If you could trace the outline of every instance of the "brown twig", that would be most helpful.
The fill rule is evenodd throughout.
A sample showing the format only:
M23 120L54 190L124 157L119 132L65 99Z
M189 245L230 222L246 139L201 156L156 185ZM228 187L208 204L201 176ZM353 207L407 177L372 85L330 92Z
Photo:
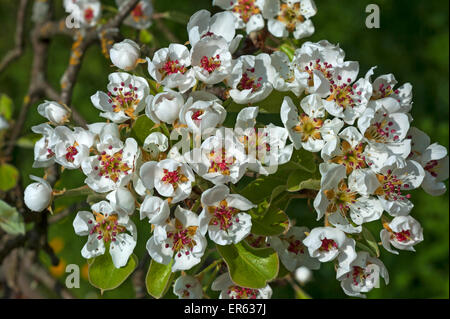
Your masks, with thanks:
M8 52L0 63L0 73L4 71L9 64L20 57L23 53L25 45L24 37L25 21L27 5L28 5L28 0L20 0L19 7L17 13L16 27L15 42L15 46L12 50Z

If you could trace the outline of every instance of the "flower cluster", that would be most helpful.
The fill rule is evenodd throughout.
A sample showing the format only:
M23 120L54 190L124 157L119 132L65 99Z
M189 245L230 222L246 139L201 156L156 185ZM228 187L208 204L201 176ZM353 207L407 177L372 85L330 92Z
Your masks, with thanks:
M154 262L171 266L171 272L186 271L201 263L209 240L221 247L246 243L254 247L274 250L284 267L291 272L301 267L314 270L320 268L321 263L334 261L337 278L346 294L360 297L378 285L380 276L388 283L388 272L380 259L367 251L355 249L363 236L366 222L381 221L380 236L383 248L398 255L398 250L412 250L423 238L421 225L411 215L413 205L410 191L420 187L432 195L442 195L446 190L443 181L448 178L448 150L436 143L432 144L426 134L411 126L412 86L408 83L398 86L393 74L382 75L373 80L374 67L361 77L358 62L345 60L345 51L327 41L305 42L290 56L280 51L234 56L244 35L237 33L243 27L248 33L261 30L267 21L267 28L275 37L285 37L292 33L297 40L315 32L310 19L317 11L312 0L214 0L213 4L228 10L212 15L203 9L192 16L187 26L189 45L171 44L143 60L137 43L127 39L114 45L110 53L113 64L119 69L109 75L107 89L91 96L92 104L108 122L91 123L87 128L75 127L70 123L70 113L64 105L46 101L37 110L50 121L33 127L33 132L43 135L34 148L34 167L48 167L56 163L67 169L80 169L84 174L87 187L105 199L91 205L91 211L79 211L73 222L76 235L89 237L81 253L86 259L105 254L107 246L115 267L125 266L136 245L137 231L131 217L136 210L152 225L146 247ZM277 172L278 167L293 161L293 154L302 150L316 154L320 175L320 189L314 189L314 206L320 226L294 226L294 220L286 220L286 232L256 237L252 233L255 213L261 206L239 194L239 185L244 176L264 178ZM220 298L269 298L272 293L270 286L259 288L241 287L227 271L215 280L211 288L220 292ZM25 202L32 211L41 211L49 206L54 192L46 180L32 177L37 181L26 189ZM270 97L273 91L286 92L277 106L282 126L259 123L260 103ZM202 298L200 278L184 274L175 281L174 293L181 298ZM98 1L67 0L65 6L67 11L82 10L86 26L95 20ZM141 1L127 21L137 27L149 27L141 18L151 12L150 1ZM148 133L143 142L133 134L134 125L144 118L153 125L145 128ZM227 109L230 104L241 105L233 127L229 127ZM146 60L149 79L131 73Z

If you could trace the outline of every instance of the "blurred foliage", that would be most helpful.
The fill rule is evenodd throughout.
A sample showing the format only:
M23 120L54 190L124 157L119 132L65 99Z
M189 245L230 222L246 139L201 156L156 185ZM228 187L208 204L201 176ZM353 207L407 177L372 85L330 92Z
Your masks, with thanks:
M360 61L361 76L372 66L377 66L376 75L393 73L400 84L410 81L414 88L413 124L431 136L432 141L437 141L448 148L449 127L448 123L449 111L449 54L448 1L396 0L316 0L318 14L312 19L317 31L308 41L328 40L332 43L339 43L346 53L347 59ZM398 257L381 249L381 258L389 270L391 283L368 294L369 298L449 298L449 202L448 191L444 196L433 198L421 190L415 190L412 197L415 207L411 214L423 224L425 241L416 247L417 253L402 251ZM64 281L66 264L74 263L80 265L83 280L80 289L72 289L73 293L79 298L95 298L100 296L99 291L87 283L87 265L80 252L87 238L75 236L72 225L74 213L50 228L49 237L61 260L61 264L50 269L52 274ZM98 90L104 90L107 83L107 74L111 72L110 62L103 58L99 46L90 48L84 61L74 92L72 103L89 122L102 121L90 102L90 96ZM0 93L5 93L14 100L16 117L26 93L31 64L31 48L28 43L24 56L0 75ZM314 298L346 298L335 277L332 263L327 263L318 271L314 271L314 280L304 287L305 291ZM68 63L71 39L59 37L52 42L49 58L48 78L55 87L59 87L59 80ZM0 44L0 58L13 46L16 11L19 1L0 1L0 14L3 29ZM201 9L218 12L220 8L213 8L210 0L174 0L170 1L154 0L156 12L178 11L188 16ZM26 186L30 182L28 174L43 176L43 169L32 169L33 153L30 147L20 147L15 151L13 161L21 173L22 184ZM169 41L165 32L155 23L143 35L125 26L121 30L128 37L142 40L156 48L167 46ZM287 212L300 225L317 225L316 214L306 204L304 200L293 200ZM365 25L365 8L370 2L379 5L381 14L380 29L367 29ZM138 226L138 244L134 253L142 258L146 253L145 244L149 236L150 225L139 221L136 213L133 218ZM131 280L127 279L120 289L105 292L103 298L133 298L134 294ZM79 172L65 171L59 188L80 186L84 176ZM185 25L172 20L163 20L165 24L178 39L181 44L188 40ZM28 115L23 135L31 134L30 127L44 121L33 107ZM274 298L293 298L296 294L288 285L278 286L274 284ZM57 201L55 212L59 211L82 198ZM368 224L374 235L380 231L381 225L379 221ZM63 16L62 1L55 1L57 16ZM49 258L43 254L42 259L50 266ZM114 5L112 0L102 0L105 4ZM170 289L166 297L175 298ZM31 26L31 21L27 22L27 31Z

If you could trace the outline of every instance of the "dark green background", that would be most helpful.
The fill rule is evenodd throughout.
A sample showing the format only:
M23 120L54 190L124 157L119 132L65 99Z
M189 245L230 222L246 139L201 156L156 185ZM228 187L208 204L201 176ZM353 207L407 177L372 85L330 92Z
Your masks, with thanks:
M393 73L400 84L410 81L414 88L413 125L425 131L436 141L448 148L449 127L448 54L449 50L448 1L400 0L317 0L318 14L312 19L317 32L306 40L315 41L326 39L333 43L339 43L346 53L347 60L360 60L361 76L372 66L377 66L376 75ZM389 285L368 293L369 298L448 298L449 294L449 211L448 192L442 197L432 197L419 190L413 192L412 199L416 206L411 214L423 224L425 241L416 247L416 253L402 251L398 257L383 251L381 258L389 270L391 281ZM111 71L110 62L104 59L98 47L91 47L83 64L79 79L74 91L73 104L89 122L101 120L96 109L90 104L90 96L98 90L104 90L107 82L107 74ZM28 41L25 55L0 75L0 92L8 95L15 101L16 115L26 92L31 63L31 49ZM314 298L326 298L345 297L330 264L323 264L321 270L314 273L314 280L304 288ZM84 263L79 251L87 238L76 237L71 226L73 215L50 229L50 237L61 236L66 244L59 255L69 263ZM13 46L17 0L0 0L0 17L2 24L0 47L0 58ZM51 45L48 74L51 83L56 87L69 59L70 39L59 37ZM160 12L177 10L189 16L200 9L214 10L209 0L173 0L169 1L155 0L156 11ZM18 148L14 155L14 162L19 168L25 185L29 183L28 174L43 175L43 170L32 168L32 149ZM315 225L315 213L309 210L302 201L291 203L289 210L290 216L297 219L297 223L311 226ZM379 5L381 14L381 29L366 29L365 24L366 15L365 8L370 2ZM134 296L129 279L119 290L105 293L104 297L122 297L129 298ZM31 134L30 127L43 122L35 107L30 110L23 135ZM185 26L168 20L167 25L183 44L187 39ZM65 186L80 186L83 178L79 172L64 172ZM154 25L149 30L155 37L154 46L163 47L169 43L163 32ZM99 294L83 280L82 287L74 292L79 297L94 297ZM138 256L143 256L145 242L148 237L149 226L144 223L139 238L140 243L136 251ZM282 287L273 285L275 298L293 298L293 291L287 286ZM62 16L61 1L55 1L58 15ZM134 36L135 32L127 28L122 29L128 36ZM381 225L375 221L370 229L379 230ZM27 30L32 25L29 20ZM113 4L111 0L103 3Z

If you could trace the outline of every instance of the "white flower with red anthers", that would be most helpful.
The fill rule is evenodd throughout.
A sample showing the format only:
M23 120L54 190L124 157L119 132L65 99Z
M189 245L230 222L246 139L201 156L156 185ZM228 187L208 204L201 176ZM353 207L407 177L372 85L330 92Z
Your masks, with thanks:
M177 88L182 94L194 86L196 81L194 71L190 66L191 66L190 52L186 46L179 44L170 44L168 48L163 48L155 52L152 61L147 57L148 67L148 71L150 75L155 81L169 89Z
M305 266L311 269L320 269L320 262L316 259L311 257L308 250L303 243L303 241L306 237L305 233L309 233L309 229L306 227L302 227L292 226L287 233L277 236L272 236L268 238L268 242L273 249L277 252L280 259L284 266L291 272L301 266Z
M187 25L187 29L189 38L189 43L193 48L199 40L214 36L219 36L224 38L227 42L230 53L234 53L238 47L240 42L243 37L242 35L236 35L235 27L238 19L229 11L219 12L211 17L211 13L206 10L200 10L192 15Z
M76 234L80 236L88 236L88 239L81 251L82 256L87 259L93 258L105 254L105 244L109 244L109 250L114 266L118 268L125 266L136 245L137 237L137 230L135 224L129 219L128 215L122 215L115 211L108 201L101 201L91 206L92 212L84 211L78 212L73 222L73 226Z
M50 206L53 198L51 185L44 179L31 175L30 174L30 178L36 182L30 184L25 188L24 193L24 201L27 207L32 211L37 212L41 212L46 209Z
M154 10L151 0L140 0L136 5L131 11L129 15L125 19L123 23L134 28L140 30L146 29L150 27L152 23L152 15ZM116 0L116 3L119 8L119 11L121 11L123 6L127 4L129 0Z
M231 279L228 272L221 275L215 279L211 286L211 290L220 291L219 299L270 299L272 295L272 291L271 286L267 285L263 288L258 289L252 288L247 288L236 285Z
M104 130L99 137L99 142L96 146L97 151L97 155L89 157L82 162L81 166L84 173L87 177L84 182L93 190L101 193L108 192L122 186L126 186L132 178L135 171L136 159L141 155L136 141L132 138L127 138L124 143L117 137L118 133L117 126L113 125L117 128L111 132Z
M96 25L100 17L101 13L101 2L97 0L65 0L63 4L66 12L72 14L76 22L80 23L81 27L91 27Z
M55 149L54 151L55 140L54 129L50 125L46 124L40 124L31 128L34 133L42 135L42 138L37 141L34 146L34 157L33 168L48 167L55 162Z
M323 128L325 113L322 101L318 96L310 95L302 99L300 105L304 113L298 114L298 110L290 97L285 97L283 100L280 111L281 119L289 135L290 140L293 142L295 148L298 149L303 148L308 151L313 152L321 151L325 144L321 132Z
M57 126L54 131L54 145L55 161L62 166L68 169L76 169L80 167L82 162L90 156L90 149L94 142L95 134L89 131L79 127L75 127L73 131L65 126Z
M146 100L145 114L154 122L159 124L160 122L164 122L170 124L174 124L178 120L180 111L184 104L184 99L182 95L178 92L171 90L167 89L166 91L156 94L155 96L149 95Z
M107 87L109 93L106 93L99 91L91 97L91 101L95 107L104 112L99 115L116 123L122 123L130 119L136 119L138 115L145 107L145 100L149 93L149 87L147 82L144 78L132 75L122 72L116 72L108 75L109 83Z
M197 79L207 84L216 84L221 82L228 77L231 71L232 63L232 57L225 38L218 36L211 36L200 40L192 47L191 54L191 63Z
M355 242L353 239L346 237L345 233L338 229L330 227L317 227L313 229L303 241L303 244L308 248L310 256L317 259L321 262L327 262L337 258L339 265L342 269L350 269L350 264L356 259Z
M376 104L371 104L361 115L358 119L357 125L365 140L368 144L365 151L366 161L374 170L379 170L387 160L395 161L401 166L405 165L404 161L410 153L410 139L405 139L410 126L408 115L400 112L389 112L381 102Z
M250 55L244 55L233 61L233 66L231 74L227 80L227 84L232 88L229 93L234 102L240 104L255 103L265 99L265 98L269 96L273 89L273 87L271 83L275 75L275 70L271 63L271 59L269 55L265 53L262 53L256 56Z
M219 245L223 245L236 244L246 237L250 232L252 225L251 216L245 212L252 208L257 207L248 200L242 196L237 194L230 194L229 188L224 185L218 185L202 193L201 200L203 210L199 216L200 224L200 232L205 235L207 231L210 239Z
M274 76L272 80L272 83L275 90L285 92L289 91L293 92L296 96L300 96L304 90L305 86L296 79L295 74L295 68L294 64L290 60L286 53L280 51L276 51L271 54L271 63L274 69Z
M162 224L166 222L170 214L170 210L168 201L160 198L161 197L147 195L144 200L140 207L140 218L141 220L147 217L149 219L149 223L154 224Z
M140 59L140 49L138 44L131 40L126 39L121 42L115 43L110 50L109 53L112 63L117 67L126 71L132 70L140 63L146 62L146 60Z
M202 299L203 295L202 286L199 280L193 276L187 275L182 275L177 278L174 284L173 291L176 296L180 299Z
M142 149L147 153L148 157L149 158L145 158L145 155L143 156L145 161L150 160L159 160L162 155L163 157L163 152L167 151L169 145L169 141L166 135L160 132L154 132L149 134L144 141Z
M192 92L190 96L180 111L179 118L181 123L187 125L190 131L194 132L196 135L206 131L204 130L215 128L221 125L225 120L227 113L221 104L221 100L214 95L206 92L200 91L196 92Z
M244 147L247 156L248 168L253 171L266 175L276 172L278 166L287 163L291 158L293 151L293 145L291 144L286 146L286 142L289 134L285 128L270 124L262 128L255 128L256 123L256 119L259 109L258 107L248 107L242 109L238 114L235 126L235 131L238 138Z
M346 219L350 217L353 223L357 225L372 221L377 220L381 217L383 211L383 207L378 199L368 195L372 194L377 186L377 181L374 175L372 180L361 178L355 175L359 174L359 170L355 170L349 177L347 182L346 177L345 167L341 165L332 163L323 163L319 166L322 177L321 180L321 188L314 201L314 206L318 215L318 220L327 215L330 223L340 230L350 233L360 232L362 227L354 226ZM354 180L360 183L352 182Z
M56 102L52 101L45 101L45 103L40 104L37 109L39 114L44 117L48 119L52 124L57 125L64 125L64 123L69 122L70 112L68 108Z
M402 250L415 251L414 246L422 241L423 241L423 231L421 226L419 222L409 215L407 216L396 216L390 223L386 222L382 224L384 228L380 231L380 235L383 247L388 251L394 254L400 254L394 249L392 249L391 245L398 249Z
M413 207L414 205L409 199L412 195L404 193L406 192L420 187L425 176L425 171L417 161L407 160L405 166L401 167L393 163L386 162L385 166L377 173L367 171L368 174L376 176L380 186L375 190L374 194L378 196L379 200L383 207L389 214L393 216L408 215Z
M395 89L397 82L393 74L386 74L378 77L373 81L372 86L373 90L369 105L377 104L381 104L391 113L408 113L412 107L412 86L410 83L406 83ZM368 73L368 78L370 82L370 76L373 75L373 67Z
M447 180L449 176L449 157L447 154L447 149L438 143L434 143L430 145L431 141L428 135L414 127L411 127L406 137L412 139L411 146L411 153L408 158L415 160L421 164L425 171L425 176L422 185L424 191L433 196L440 196L446 192L446 187L443 181Z
M254 31L258 31L264 28L264 19L262 14L265 2L265 0L213 0L213 6L218 6L225 10L231 11L235 16L237 18L235 27L239 29L245 28L247 33L248 34Z
M327 153L322 152L322 157L324 161L339 164L344 166L347 176L354 170L368 167L366 162L365 151L366 144L362 135L354 126L348 126L338 134L339 142L333 152Z
M185 199L191 194L192 184L195 180L195 177L190 167L182 162L179 162L173 159L166 159L159 162L153 161L147 162L142 165L140 169L140 176L147 189L152 190L154 187L160 195L171 198L171 203L176 203Z
M199 230L199 217L191 211L177 206L174 214L175 218L170 219L168 222L162 225L156 225L153 236L147 241L146 248L153 260L159 263L167 265L173 258L172 272L191 269L200 262L206 248L207 242L205 238Z
M317 94L321 97L326 97L330 91L332 76L335 69L343 65L344 61L345 53L338 45L334 45L325 40L316 43L306 42L300 48L295 51L294 57L291 63L294 73L295 79L299 84L302 90L305 89L308 94Z
M211 136L204 140L199 148L195 148L183 155L185 159L198 175L205 179L210 181L216 185L230 182L234 184L240 180L244 174L248 165L244 147L237 139L233 131L226 128L221 128L216 131L215 135Z
M361 78L355 82L359 71L359 66L358 62L352 61L347 61L342 63L342 65L335 67L329 80L330 85L329 94L323 102L326 110L332 115L343 119L348 124L352 125L357 118L363 113L367 106L372 93L372 87L367 74L365 78Z
M337 279L341 282L341 286L345 294L349 296L364 298L367 297L362 293L366 293L379 286L380 276L385 280L386 286L389 282L389 275L385 266L381 260L370 256L367 252L362 251L357 253L357 258L350 264L350 270L338 268L337 271Z
M178 92L168 89L166 91L159 93L153 97L152 95L149 95L146 100L146 104L145 113L153 122L157 123L164 122L169 124L173 124L179 119L179 115L180 111L184 104L184 99L182 95Z
M288 37L290 33L293 33L295 39L301 39L312 35L315 30L311 20L308 19L312 17L317 13L317 9L313 0L266 0L264 6L263 13L264 17L268 19L268 29L270 33L276 37Z

